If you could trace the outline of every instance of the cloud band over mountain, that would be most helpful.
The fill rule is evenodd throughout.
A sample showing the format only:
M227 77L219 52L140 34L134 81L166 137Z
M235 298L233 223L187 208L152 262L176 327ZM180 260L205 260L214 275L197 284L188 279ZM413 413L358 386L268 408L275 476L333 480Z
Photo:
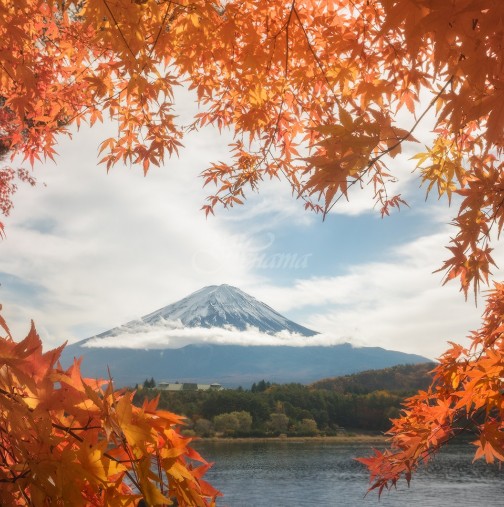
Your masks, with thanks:
M286 345L299 347L310 346L327 346L344 343L343 337L330 336L326 334L318 334L308 337L285 330L272 334L263 333L256 327L250 326L244 330L240 330L232 326L204 328L200 327L185 328L179 321L163 321L156 325L140 324L133 329L125 327L116 328L116 333L103 337L94 337L87 340L82 346L86 348L148 349L180 348L190 344L212 343L214 344L271 346Z

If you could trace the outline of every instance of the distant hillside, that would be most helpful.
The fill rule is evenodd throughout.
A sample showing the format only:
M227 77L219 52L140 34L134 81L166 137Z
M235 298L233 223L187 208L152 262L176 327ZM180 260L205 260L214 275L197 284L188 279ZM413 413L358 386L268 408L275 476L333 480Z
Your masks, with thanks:
M208 384L216 382L228 387L247 387L262 379L276 383L296 382L305 384L330 376L350 374L372 368L384 368L399 364L422 363L429 360L422 356L383 349L378 347L354 347L348 343L329 346L308 345L311 337L318 333L289 320L268 306L237 288L225 285L205 287L181 300L135 320L95 336L67 346L62 353L61 362L64 366L70 365L75 357L83 357L82 374L87 377L106 377L109 370L117 385L124 386L143 382L147 378L153 378L157 381L182 382ZM306 336L306 346L291 346L289 336ZM277 334L282 345L267 345ZM223 338L238 341L230 344L221 343ZM251 334L252 338L239 337L241 332Z
M432 376L430 373L437 364L430 362L426 363L401 365L377 370L368 370L363 372L342 376L324 379L316 382L310 386L316 389L323 389L330 390L342 393L361 394L367 394L375 391L386 390L390 392L401 393L411 392L426 389L430 384L432 380Z
M424 363L428 359L421 356L382 349L377 347L366 347L354 348L349 343L325 347L321 346L294 347L286 346L250 346L205 344L201 345L191 345L178 349L152 350L92 348L82 347L78 343L67 346L62 355L62 364L67 365L76 357L83 357L82 370L84 377L102 377L109 369L118 386L134 385L152 377L158 381L208 383L217 382L227 387L248 386L261 379L276 383L287 383L294 382L307 384L328 376L350 374L372 367L379 368L401 364Z

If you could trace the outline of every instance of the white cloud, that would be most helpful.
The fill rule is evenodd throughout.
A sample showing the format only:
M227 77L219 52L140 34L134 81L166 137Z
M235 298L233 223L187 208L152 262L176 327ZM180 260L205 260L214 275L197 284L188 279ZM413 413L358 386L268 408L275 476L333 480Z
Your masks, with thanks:
M447 239L447 227L442 232L421 238L391 250L389 254L389 261L366 263L349 267L346 274L340 276L299 279L290 287L258 286L252 289L255 295L292 319L312 329L335 336L345 337L356 345L376 346L425 355L431 358L438 357L447 347L447 341L464 342L469 331L479 327L484 304L481 297L477 308L471 298L466 302L455 281L441 286L442 275L431 273L439 267L446 255L443 246Z
M124 327L117 329L113 335L99 338L92 338L85 343L84 347L95 348L162 349L178 348L191 344L209 343L225 345L246 345L263 346L284 345L300 347L321 345L326 346L342 343L346 340L339 337L322 334L308 337L286 331L282 331L273 335L260 332L257 328L251 326L243 331L237 329L231 326L224 328L183 328L176 322L166 322L153 326L146 325L135 327L134 331Z

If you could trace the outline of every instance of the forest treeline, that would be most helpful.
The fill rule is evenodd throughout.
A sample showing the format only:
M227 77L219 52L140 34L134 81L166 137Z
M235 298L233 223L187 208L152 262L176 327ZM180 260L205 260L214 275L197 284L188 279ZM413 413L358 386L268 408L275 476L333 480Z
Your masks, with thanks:
M217 435L243 437L277 436L281 434L294 435L335 435L344 432L379 432L387 430L390 425L390 419L398 416L405 397L420 389L425 388L430 382L429 372L435 365L429 364L400 366L323 380L309 386L298 384L272 384L264 380L254 383L250 389L227 389L219 391L165 391L152 388L153 379L149 380L145 388L138 391L134 400L139 404L146 398L160 396L159 406L164 409L185 415L189 423L185 433L206 437Z
M366 371L354 374L325 379L313 383L312 387L319 389L327 389L345 393L365 394L378 390L385 390L397 393L409 393L426 389L432 382L432 371L436 365L435 363L418 363L420 364L399 365L383 369Z

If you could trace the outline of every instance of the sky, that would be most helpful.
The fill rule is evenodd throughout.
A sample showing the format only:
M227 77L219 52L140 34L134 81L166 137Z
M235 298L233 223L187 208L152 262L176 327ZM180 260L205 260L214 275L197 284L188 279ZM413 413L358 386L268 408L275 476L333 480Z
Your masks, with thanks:
M254 296L296 322L321 333L317 343L349 342L357 346L376 346L418 354L434 359L446 349L448 340L465 344L469 331L479 327L484 304L471 298L466 302L456 282L442 286L442 273L433 273L447 256L446 246L454 230L449 224L457 209L432 195L427 201L410 157L418 147L411 146L393 162L400 178L395 190L404 196L410 205L382 220L370 197L370 189L354 189L348 202L339 201L325 221L318 215L305 211L302 202L294 198L286 181L266 181L257 194L249 193L244 206L216 210L216 216L206 218L200 208L211 189L204 189L199 175L212 161L227 160L230 135L207 128L186 138L179 157L166 161L165 167L153 168L145 178L139 167L116 166L107 174L105 167L98 164L98 142L110 136L115 126L107 124L74 132L73 139L60 138L57 161L37 165L33 172L39 183L34 188L20 184L11 215L4 220L7 238L0 242L0 298L4 315L16 340L26 335L32 318L46 348L52 348L66 341L73 343L145 315L178 300L207 285L230 284ZM241 343L269 343L267 338L245 333L236 338ZM296 337L283 337L282 343L296 345L311 344ZM504 254L504 248L497 246L495 256L497 263ZM428 125L422 133L429 139Z

